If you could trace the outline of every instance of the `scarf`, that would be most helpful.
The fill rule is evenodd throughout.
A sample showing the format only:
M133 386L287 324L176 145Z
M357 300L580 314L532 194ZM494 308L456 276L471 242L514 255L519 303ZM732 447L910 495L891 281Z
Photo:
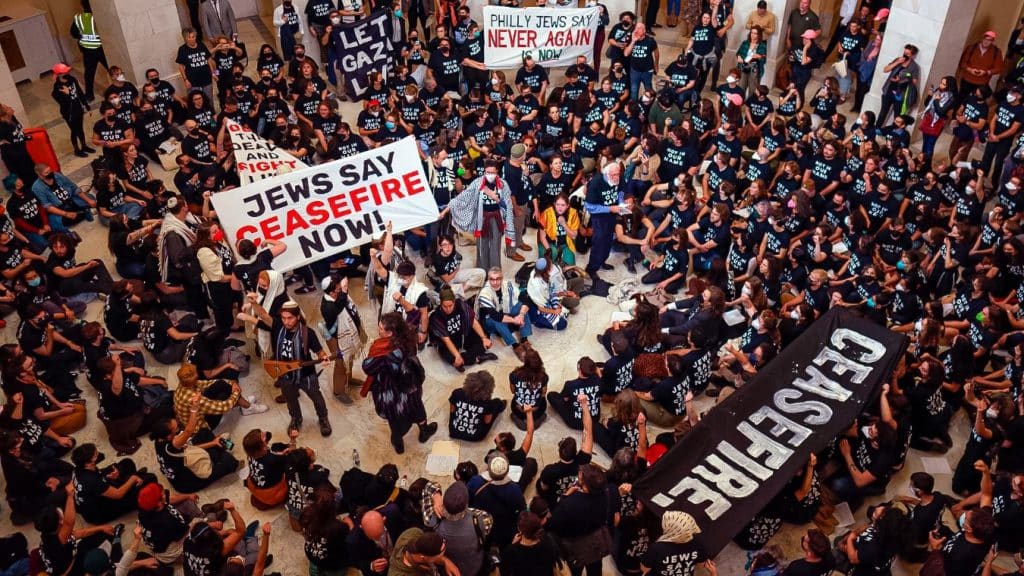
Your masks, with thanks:
M159 268L162 281L166 282L169 270L169 260L165 251L167 233L177 233L186 243L186 245L191 246L195 240L195 229L197 229L200 223L198 218L191 214L187 215L184 221L180 219L171 213L166 213L162 221L161 227L158 237Z
M390 338L377 338L371 345L366 358L373 358L388 355L395 349ZM366 397L369 393L372 387L374 379L374 375L367 375L361 388L360 393L360 397Z
M449 204L453 225L461 232L472 234L477 238L481 237L484 224L483 209L483 193L484 179L482 175L472 182L464 191L453 198ZM502 205L500 211L506 243L511 245L515 240L515 231L510 193L499 178L494 185L494 189L498 194Z

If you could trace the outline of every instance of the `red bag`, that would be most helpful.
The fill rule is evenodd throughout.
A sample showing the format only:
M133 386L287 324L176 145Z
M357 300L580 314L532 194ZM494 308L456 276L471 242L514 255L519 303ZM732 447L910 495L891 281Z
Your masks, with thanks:
M938 136L942 132L945 122L945 118L939 118L930 111L928 111L923 116L920 123L919 128L922 134L930 136Z

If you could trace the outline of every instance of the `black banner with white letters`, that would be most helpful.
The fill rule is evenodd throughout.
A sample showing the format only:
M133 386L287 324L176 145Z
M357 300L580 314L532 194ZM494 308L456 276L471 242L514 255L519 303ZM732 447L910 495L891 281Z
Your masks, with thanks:
M749 382L721 404L654 465L653 469L634 485L632 492L659 515L671 509L690 513L703 531L696 536L697 544L712 558L807 464L809 455L822 449L853 422L894 370L907 344L906 337L835 307L814 323Z
M344 23L332 28L333 39L338 55L338 65L344 76L349 96L359 97L369 88L369 75L373 72L380 72L387 77L391 63L392 44L388 34L390 27L388 12L379 11L373 13L370 17L354 23Z

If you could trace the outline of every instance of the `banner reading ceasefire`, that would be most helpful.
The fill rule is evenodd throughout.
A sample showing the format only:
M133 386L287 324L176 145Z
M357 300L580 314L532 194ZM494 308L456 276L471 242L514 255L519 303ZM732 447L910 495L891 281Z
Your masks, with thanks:
M577 56L583 55L592 62L594 41L600 20L600 8L517 8L493 6L484 6L485 64L489 69L520 68L525 55L531 55L537 63L547 68L574 65Z
M309 166L284 150L279 148L272 142L268 141L246 127L229 119L225 119L225 125L231 140L237 170L242 184L247 184L260 180L273 177L281 173L291 172Z
M369 242L374 235L383 231L387 221L393 222L393 232L400 232L436 221L440 215L421 166L415 140L409 136L398 142L332 162L307 168L215 194L210 198L232 247L243 237L258 243L264 240L279 240L287 246L287 250L274 260L274 269L287 271Z
M652 470L634 485L633 492L658 515L674 509L691 514L703 531L695 537L697 546L712 558L806 465L810 454L821 450L854 421L892 372L906 347L906 337L835 307L819 319L744 386L717 407L659 461Z

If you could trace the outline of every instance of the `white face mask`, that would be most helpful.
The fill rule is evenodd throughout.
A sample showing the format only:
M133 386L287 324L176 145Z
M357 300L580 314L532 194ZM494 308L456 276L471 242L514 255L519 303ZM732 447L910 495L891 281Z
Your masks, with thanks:
M897 284L895 287L895 290L899 292L906 292L906 288L901 284Z
M650 104L651 102L651 98L647 96L643 96L641 99L643 104Z
M454 162L452 158L446 158L443 162L442 160L441 166L448 169L452 169L454 165Z
M971 186L967 186L966 189L967 194L974 194L975 192L975 188Z
M497 177L497 175L488 173L489 174L485 174L485 178L488 183L492 184L496 181Z
M993 406L988 408L985 413L985 416L990 419L995 420L999 417L999 412L997 408Z
M867 426L862 426L860 429L861 434L866 438L870 439L874 438L871 432L872 427L869 425L865 425Z
M1007 190L1012 192L1018 190L1018 188L1014 183L1010 182L1008 182L1005 186L1006 190Z
M109 101L111 105L115 106L115 107L120 105L120 101L121 102L119 98L114 98Z
M126 81L126 77L122 74L120 74L114 79L119 82L124 82Z
M1010 104L1013 104L1016 100L1017 98L1012 94L1008 94L1006 97L1006 102Z
M758 162L762 160L762 159L761 155L757 152L755 152L752 154L752 158L753 160Z
M146 93L146 99L151 102L156 101L158 96L156 92L149 92L151 93Z
M341 23L342 19L339 17L332 17L330 20L333 26L334 25L338 25Z
M718 130L718 134L724 136L726 133L726 131L724 127L720 127Z
M492 78L491 80L491 84L494 86L498 86L500 83L500 79L498 78Z
M741 291L742 295L747 296L751 296L751 290L749 286L745 284L742 289Z
M790 318L794 320L794 321L798 321L800 320L800 316L798 311L793 309L790 313Z
M399 285L403 287L408 287L411 283L411 278L400 278L399 281Z
M735 77L731 75L729 75L726 79L727 83L734 83L738 82L738 79Z
M415 101L415 96L413 95L406 95L405 98L407 102L411 103Z
M761 326L761 319L759 318L754 318L752 322L751 323L751 327L755 330L760 330Z

